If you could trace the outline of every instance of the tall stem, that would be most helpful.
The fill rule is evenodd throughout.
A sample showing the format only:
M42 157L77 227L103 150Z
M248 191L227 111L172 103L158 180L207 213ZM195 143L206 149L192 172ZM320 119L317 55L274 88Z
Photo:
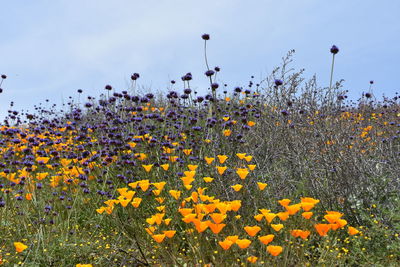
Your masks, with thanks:
M333 74L334 66L335 54L333 54L332 63L331 69L330 82L329 88L331 91L332 87Z

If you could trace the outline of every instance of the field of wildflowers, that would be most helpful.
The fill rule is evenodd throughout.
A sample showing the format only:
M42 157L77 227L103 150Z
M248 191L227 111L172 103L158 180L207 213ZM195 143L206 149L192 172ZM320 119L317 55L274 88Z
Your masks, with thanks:
M132 74L132 90L119 92L109 85L105 86L106 93L97 98L88 96L84 103L70 99L64 112L39 108L32 114L11 110L0 130L0 265L10 266L326 266L398 266L400 262L400 180L400 115L399 96L377 101L370 90L357 102L347 101L346 91L342 90L341 81L332 83L333 67L329 87L323 88L317 86L315 77L305 81L302 70L296 72L289 67L294 51L290 51L279 66L264 80L255 83L253 76L246 87L231 88L218 82L220 67L210 68L206 59L206 76L210 82L209 93L203 97L191 88L192 74L188 73L181 77L181 86L173 80L166 96L147 92L140 94L134 91L140 74ZM330 51L334 59L340 50L334 45ZM206 33L202 37L206 45L210 38ZM1 84L8 77L3 74Z

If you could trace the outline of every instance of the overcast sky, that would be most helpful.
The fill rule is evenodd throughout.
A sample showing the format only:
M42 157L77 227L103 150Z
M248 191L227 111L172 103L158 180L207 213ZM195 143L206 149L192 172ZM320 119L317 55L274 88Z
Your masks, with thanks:
M171 79L178 80L187 72L192 72L194 79L192 83L201 92L206 92L207 80L203 73L206 69L203 56L202 33L209 33L208 53L210 66L221 66L220 81L228 84L230 89L246 85L252 74L258 79L265 77L281 60L288 50L296 49L294 68L306 68L306 78L316 74L320 85L328 86L331 61L330 47L334 44L341 49L335 60L335 79L345 79L344 87L350 91L350 97L355 99L363 92L368 90L370 80L374 80L374 93L378 96L384 94L390 96L399 91L400 61L400 0L338 0L334 1L310 0L217 0L210 1L150 0L143 1L127 0L37 0L32 1L3 1L1 5L0 26L0 73L8 76L1 87L5 90L0 96L0 120L6 114L11 100L16 102L14 109L30 108L48 98L50 102L59 103L70 95L77 96L76 89L84 89L84 95L97 96L104 91L104 86L109 83L120 92L128 87L130 75L134 72L140 73L139 84L155 91L166 90ZM183 90L179 82L176 89Z

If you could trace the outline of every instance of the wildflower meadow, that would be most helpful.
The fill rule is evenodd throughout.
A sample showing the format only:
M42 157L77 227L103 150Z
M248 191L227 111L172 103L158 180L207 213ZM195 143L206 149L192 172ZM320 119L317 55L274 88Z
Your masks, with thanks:
M198 42L204 42L205 73L187 73L159 92L152 92L139 86L140 73L131 74L131 87L122 89L106 84L100 96L85 96L81 89L62 106L40 106L33 112L22 112L11 108L0 129L0 265L5 266L351 266L400 266L400 260L400 99L399 95L378 99L373 95L374 82L370 81L369 88L357 101L349 100L340 80L335 80L335 57L340 57L340 49L335 46L326 49L332 56L330 84L320 87L315 77L305 78L302 70L297 71L292 68L293 50L284 56L281 65L260 81L251 76L245 87L233 87L222 82L223 68L208 65L207 44L213 40L205 33ZM195 90L196 79L205 79L210 81L204 96ZM7 76L2 74L0 85L7 91Z

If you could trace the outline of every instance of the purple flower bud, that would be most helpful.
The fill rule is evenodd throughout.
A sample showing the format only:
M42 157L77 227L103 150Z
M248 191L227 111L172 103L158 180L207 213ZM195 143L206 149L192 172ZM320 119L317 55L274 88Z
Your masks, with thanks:
M210 35L208 34L203 34L202 37L203 40L209 40L210 39Z
M274 79L276 80L274 81L276 86L279 86L283 84L283 81L278 79Z
M213 70L209 70L205 72L205 75L208 77L212 76L212 74L213 76L215 72Z
M333 54L337 54L339 52L339 48L335 45L333 45L330 50L331 53Z
M131 75L131 80L135 81L136 80L141 76L137 73L135 73Z

